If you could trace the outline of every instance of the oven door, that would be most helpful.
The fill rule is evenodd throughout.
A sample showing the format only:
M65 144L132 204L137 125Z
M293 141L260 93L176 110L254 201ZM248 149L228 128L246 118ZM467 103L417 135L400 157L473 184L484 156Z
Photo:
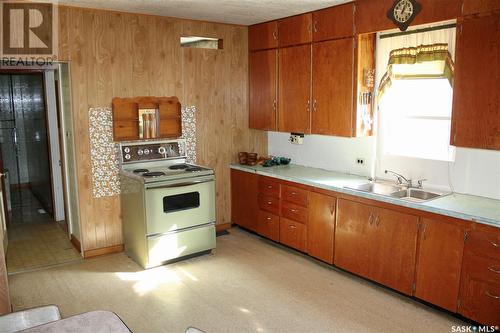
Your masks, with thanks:
M155 183L146 184L145 198L146 216L146 231L148 236L152 236L165 233L188 228L208 223L215 222L215 181L213 176L203 176L194 178Z

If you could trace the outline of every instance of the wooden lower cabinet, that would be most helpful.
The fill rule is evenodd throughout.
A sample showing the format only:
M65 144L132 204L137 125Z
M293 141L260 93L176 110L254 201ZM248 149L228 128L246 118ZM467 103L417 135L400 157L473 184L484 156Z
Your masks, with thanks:
M462 267L462 263L464 244L465 229L464 225L457 221L453 221L450 223L443 221L423 218L421 222L419 237L419 247L416 274L415 296L430 303L434 304L453 312L457 312L458 299L460 284L460 275Z
M307 236L306 225L282 217L280 220L280 242L285 245L286 245L303 252L306 252Z
M258 176L255 174L237 170L231 170L231 193L232 197L231 206L231 222L255 232L257 228L257 221L259 208L257 199L258 197Z
M333 265L333 258L335 218L336 198L331 196L313 192L309 193L309 213L307 229L307 253L311 256Z
M262 210L259 211L257 230L257 233L260 235L270 239L279 243L280 239L280 220L279 216L270 213Z
M466 317L483 324L495 326L500 326L500 229L492 227L480 226L475 230L468 230L468 236L465 244L460 293L460 303L458 312Z
M418 229L418 217L416 216L343 199L339 199L338 206L338 216L335 234L335 265L411 296L413 287Z

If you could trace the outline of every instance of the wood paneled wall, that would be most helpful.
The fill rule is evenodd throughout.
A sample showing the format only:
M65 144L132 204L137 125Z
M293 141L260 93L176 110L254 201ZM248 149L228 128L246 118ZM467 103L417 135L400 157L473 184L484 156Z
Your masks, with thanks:
M91 190L92 180L89 151L88 109L92 107L111 106L112 97L155 96L178 96L183 105L194 105L198 108L197 123L197 141L198 163L215 168L216 181L217 224L230 223L230 175L229 164L236 160L238 150L267 153L267 133L248 129L248 66L247 27L136 14L70 7L59 7L59 60L70 60L75 143L79 189L79 199L83 249L88 250L122 244L122 238L119 197L92 199ZM222 38L224 42L224 50L181 48L179 41L180 35L198 35Z

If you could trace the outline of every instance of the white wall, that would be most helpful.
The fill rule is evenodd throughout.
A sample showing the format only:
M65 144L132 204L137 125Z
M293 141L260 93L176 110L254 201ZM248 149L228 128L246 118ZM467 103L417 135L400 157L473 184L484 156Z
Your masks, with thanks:
M307 166L330 170L338 171L366 176L371 176L374 163L374 138L347 138L316 135L306 135L302 145L292 145L288 140L291 134L287 133L268 132L268 151L270 155L277 156L284 156L292 158L292 163ZM362 158L365 160L362 166L356 163L356 158Z

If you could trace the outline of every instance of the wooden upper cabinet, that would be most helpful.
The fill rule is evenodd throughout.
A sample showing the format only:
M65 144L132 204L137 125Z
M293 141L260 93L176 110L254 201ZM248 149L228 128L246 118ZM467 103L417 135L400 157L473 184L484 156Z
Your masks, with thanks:
M457 38L453 95L452 129L451 134L451 144L456 146L500 150L500 121L499 88L500 66L498 58L500 41L500 14L498 13L481 17L466 17L459 24L457 30Z
M282 19L278 21L279 41L279 46L282 47L303 44L312 42L312 13L307 13L305 14L299 15Z
M416 274L416 285L415 296L421 299L453 312L457 311L458 298L460 285L460 273L461 273L464 244L465 229L464 224L457 221L448 222L424 218L421 223L419 247Z
M347 39L332 40L313 44L313 72L312 79L313 101L311 119L311 133L316 134L342 136L350 137L354 135L355 119L355 113L353 109L354 99L354 75L355 71L354 64L354 38L345 38Z
M365 33L369 33L397 28L387 16L387 12L392 6L395 0L356 0L356 7L355 20L356 32L360 34ZM422 7L421 12L416 16L411 25L417 25L455 19L461 15L461 9L462 1L458 0L418 0Z
M258 201L258 175L238 170L231 170L231 222L239 225L253 231L256 231L258 226L258 216L259 212Z
M279 60L279 104L278 108L279 112L278 118L279 122L278 130L284 132L310 133L311 86L311 44L299 46L291 47L280 49Z
M496 10L500 10L500 1L496 0L463 0L462 15L468 15L491 12Z
M338 38L349 37L354 35L354 2L347 4L336 6L313 12L313 41L320 41Z
M249 37L249 51L274 48L278 47L278 25L277 21L273 21L264 23L250 26L248 31Z
M122 99L114 101L113 106L113 131L114 141L118 141L137 140L139 137L139 128L138 105L137 103L130 100L120 100Z
M415 269L418 217L411 215L339 198L335 235L334 263L338 266L354 273L370 279L406 294L411 295Z
M249 87L250 91L249 110L249 127L254 129L265 130L277 130L277 76L278 68L277 66L278 50L276 49L251 52L249 56Z
M336 198L322 194L313 192L309 192L309 214L307 230L307 253L311 256L321 260L330 264L333 264L334 235L336 203Z

